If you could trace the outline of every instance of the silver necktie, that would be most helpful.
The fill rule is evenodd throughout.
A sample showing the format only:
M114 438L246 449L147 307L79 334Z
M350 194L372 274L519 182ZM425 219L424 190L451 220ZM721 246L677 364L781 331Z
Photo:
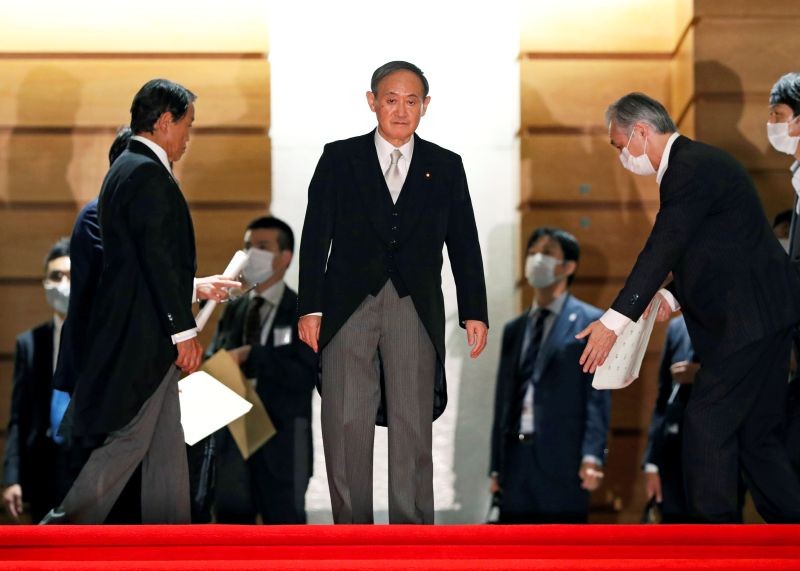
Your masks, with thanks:
M391 154L391 163L385 173L385 179L393 201L396 203L403 185L403 179L398 164L399 160L403 155L399 149L394 149Z

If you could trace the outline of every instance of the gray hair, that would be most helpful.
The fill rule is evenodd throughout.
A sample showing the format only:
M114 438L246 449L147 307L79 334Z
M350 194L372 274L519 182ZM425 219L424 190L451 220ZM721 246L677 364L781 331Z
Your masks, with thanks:
M398 60L389 62L381 66L374 71L371 80L371 91L377 95L377 91L378 85L382 79L395 72L403 70L409 71L418 76L422 84L423 90L423 97L427 97L429 90L429 85L427 79L421 69L412 63Z
M659 133L671 133L677 130L675 124L662 104L646 95L638 92L633 92L622 97L610 105L605 112L606 125L610 126L612 121L627 132L637 123L641 122L649 125Z

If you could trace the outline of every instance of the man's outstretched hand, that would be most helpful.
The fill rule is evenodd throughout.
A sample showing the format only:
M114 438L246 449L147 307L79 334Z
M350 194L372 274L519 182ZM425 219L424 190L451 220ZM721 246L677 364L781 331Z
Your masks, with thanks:
M604 363L617 339L617 335L610 329L604 326L600 320L591 323L589 326L576 336L576 339L583 339L588 337L588 341L583 353L578 363L583 367L583 373L594 373L598 367Z

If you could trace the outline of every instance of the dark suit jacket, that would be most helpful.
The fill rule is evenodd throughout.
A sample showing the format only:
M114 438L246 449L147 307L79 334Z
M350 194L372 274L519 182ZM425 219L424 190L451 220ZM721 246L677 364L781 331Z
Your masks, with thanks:
M68 313L62 329L59 354L56 370L53 377L53 387L72 393L86 348L88 333L88 325L91 315L92 304L101 275L103 262L103 250L97 211L98 200L94 199L83 208L76 219L70 242L71 272L71 284Z
M103 183L98 208L103 247L103 270L92 307L87 354L73 394L74 408L73 433L77 436L104 434L126 426L157 387L178 355L170 335L196 327L190 306L196 265L193 227L187 204L176 182L150 149L138 141L131 141L128 147L112 165Z
M671 271L674 277L671 288L681 305L698 360L703 363L719 360L750 343L800 322L800 277L791 267L787 256L773 234L752 181L742 166L728 154L716 148L679 136L672 146L668 166L660 186L660 209L650 235L633 269L612 308L636 321Z
M603 314L600 310L575 298L570 294L564 294L568 296L541 349L534 370L534 427L537 440L535 449L541 465L555 476L574 478L584 455L593 455L602 461L604 457L611 402L610 391L598 391L591 387L593 375L584 373L576 364L585 346L585 341L576 340L574 336ZM515 435L520 431L517 424L518 388L523 381L519 377L519 366L524 336L529 318L528 311L506 324L503 334L500 362L497 377L491 447L491 471L503 474L504 453L508 434Z
M55 466L56 446L50 435L50 411L52 395L53 336L54 324L51 320L21 334L17 339L16 346L13 387L4 466L4 485L18 484L22 486L24 498L39 507L49 510L48 502L56 501Z
M459 321L478 320L489 325L481 251L465 174L460 156L415 136L414 151L406 180L397 203L393 205L375 149L374 131L362 136L327 144L311 181L300 254L299 315L323 312L320 346L324 347L366 297L378 292L390 278L400 295L410 295L435 347L440 363L434 403L434 419L444 411L447 399L443 368L445 353L445 314L441 288L442 250L446 243L457 290Z
M257 453L262 461L258 464L266 466L274 477L291 480L295 475L292 468L295 464L296 445L302 444L308 471L305 477L310 479L312 466L311 399L313 390L316 385L318 368L317 355L297 337L297 294L287 286L280 303L276 309L275 317L265 345L253 346L249 357L243 368L248 376L257 378L256 390L278 432ZM212 354L219 349L233 349L244 345L243 337L245 317L250 297L244 297L230 303L223 314L208 353ZM275 329L291 329L291 343L275 347Z

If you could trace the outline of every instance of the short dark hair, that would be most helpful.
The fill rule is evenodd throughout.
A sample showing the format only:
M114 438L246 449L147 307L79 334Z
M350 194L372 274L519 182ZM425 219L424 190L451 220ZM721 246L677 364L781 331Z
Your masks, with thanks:
M404 61L399 60L385 63L374 71L371 80L371 91L377 95L378 86L381 80L394 72L404 70L410 71L417 75L421 82L423 87L423 97L427 97L429 90L429 84L422 70L414 64Z
M145 132L152 133L156 122L163 113L170 112L173 118L173 122L179 121L186 113L189 107L196 99L195 94L179 84L165 79L154 79L147 82L137 93L134 98L130 109L131 117L130 127L134 134Z
M570 261L579 262L580 254L580 247L576 238L569 232L553 227L539 227L533 231L528 240L526 248L526 252L530 249L533 244L543 237L547 236L557 241L561 247L564 257L564 261ZM571 285L576 274L574 273L568 277L568 285Z
M44 260L44 272L47 273L48 264L53 260L62 257L70 255L70 241L69 237L61 237L54 244L49 251Z
M270 216L265 216L254 219L247 227L247 230L266 229L278 229L278 245L281 251L294 251L294 235L292 229L283 221L277 218Z
M658 101L642 93L632 92L622 97L610 105L605 112L606 127L613 121L628 133L637 122L647 123L659 133L672 133L677 130L673 121L664 106Z
M124 126L118 130L115 138L109 150L109 165L112 165L122 152L127 149L128 143L133 133L130 127Z
M769 105L772 106L779 104L785 104L791 108L794 116L800 115L800 73L792 72L781 76L772 88L769 97Z
M778 213L774 218L772 224L773 230L777 226L784 223L789 224L791 223L792 215L792 209L788 209Z

